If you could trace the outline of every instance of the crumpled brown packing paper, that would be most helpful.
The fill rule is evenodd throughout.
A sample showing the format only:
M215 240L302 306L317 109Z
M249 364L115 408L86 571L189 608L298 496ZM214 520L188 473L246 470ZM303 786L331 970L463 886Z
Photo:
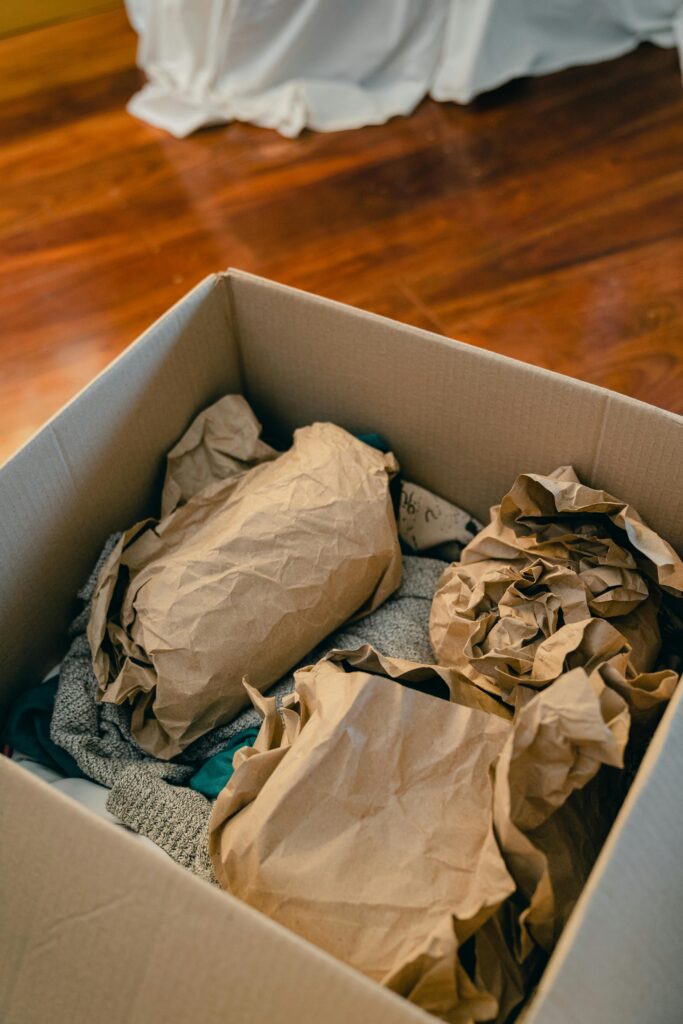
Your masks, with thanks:
M354 670L344 651L336 654L296 674L296 689L280 717L272 700L249 691L266 718L253 748L239 751L234 760L235 773L215 804L210 823L210 850L216 876L226 890L423 1008L449 1021L489 1020L496 1004L476 987L458 961L458 949L514 889L492 832L492 767L512 728L506 719L427 695L367 671ZM424 685L427 667L416 666Z
M172 758L209 729L232 719L248 702L241 680L246 672L254 685L262 690L287 672L319 642L351 617L368 613L380 605L400 584L401 561L396 524L389 493L389 480L398 468L393 456L380 453L333 424L316 424L296 431L292 448L275 459L205 487L164 519L139 523L125 534L102 569L94 597L88 632L101 700L133 703L132 732L142 749L160 758Z
M262 462L277 458L280 453L260 439L261 425L244 397L240 395L227 395L200 413L177 444L167 455L167 468L161 500L161 514L162 518L210 484L216 483ZM399 537L415 551L431 550L434 558L455 559L466 544L483 526L468 513L416 484L402 479L398 524Z
M528 957L520 964L514 953L514 938L518 929L513 902L508 899L482 926L473 938L475 970L474 982L479 991L487 993L494 1010L487 1019L505 1022L509 1016L523 1000L533 978L543 960L540 952L535 958Z
M280 454L260 439L261 425L244 397L240 395L227 395L198 414L179 442L167 453L167 466L161 501L161 518L165 518L176 508L210 484L229 478L262 462L276 458Z
M346 669L353 668L392 679L420 692L454 702L463 706L493 714L511 722L513 712L511 708L479 689L470 685L469 681L456 670L445 666L413 662L406 659L388 657L367 644L354 649L338 649L327 652L324 660L344 664Z
M485 923L475 936L475 981L479 989L487 992L497 1003L496 1019L502 1022L523 999L555 945L593 866L604 832L605 802L590 791L603 764L621 769L629 731L629 712L623 699L604 685L597 672L590 676L580 668L564 674L520 709L495 767L494 796L494 828L501 852L516 884L516 893Z
M582 485L571 466L563 466L548 475L521 474L499 505L491 509L491 522L468 546L462 557L464 564L488 558L511 560L522 557L527 560L539 557L574 568L588 583L595 613L603 617L626 614L648 595L643 593L641 579L633 578L632 571L640 568L663 588L677 596L683 594L683 564L673 548L646 525L633 507L601 490Z
M679 596L683 587L683 565L672 548L648 528L632 508L605 493L582 486L571 467L564 467L547 477L524 474L491 513L491 523L463 551L461 561L446 569L435 595L430 621L430 635L439 662L454 666L477 686L515 705L526 699L520 687L542 688L570 669L583 665L588 672L600 667L603 678L627 699L636 717L650 718L672 694L678 678L674 671L653 672L661 644L657 616L661 588Z
M367 646L356 651L333 651L321 662L296 673L296 689L279 716L274 701L249 690L265 719L254 746L236 752L233 777L214 805L209 831L212 866L223 888L445 1021L464 1022L504 1019L523 998L534 967L550 951L588 873L596 850L585 840L591 825L565 802L593 778L602 764L621 766L630 717L624 699L606 687L598 675L575 669L529 700L512 723L491 713L434 698L444 683L456 702L469 685L451 690L449 670L386 658ZM460 959L467 940L474 943L474 973Z

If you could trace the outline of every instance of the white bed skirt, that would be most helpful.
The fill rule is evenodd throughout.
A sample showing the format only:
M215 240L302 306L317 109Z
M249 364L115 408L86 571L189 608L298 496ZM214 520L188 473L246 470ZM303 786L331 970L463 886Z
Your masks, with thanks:
M305 128L328 132L384 122L395 115L408 115L427 93L438 101L470 102L474 97L521 75L535 75L615 57L646 41L683 50L683 0L126 0L129 19L140 36L138 60L149 81L129 102L130 113L181 138L203 126L239 120L275 129L286 137L295 137Z

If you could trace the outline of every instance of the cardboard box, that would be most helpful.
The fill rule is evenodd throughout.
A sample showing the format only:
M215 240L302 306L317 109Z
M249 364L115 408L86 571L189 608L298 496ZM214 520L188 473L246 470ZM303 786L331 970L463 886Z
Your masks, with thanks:
M285 439L294 427L324 418L356 431L378 431L390 439L407 477L483 516L521 471L546 472L570 462L586 482L629 499L662 537L683 548L683 418L603 390L238 272L206 279L163 317L57 416L0 471L0 688L3 712L20 687L35 682L61 656L77 589L86 578L106 536L153 511L165 454L198 410L227 392L243 391L268 429ZM154 1024L290 1022L338 1024L425 1021L432 1019L225 894L212 888L70 801L4 758L0 758L0 1019L7 1024ZM683 796L683 690L679 690L656 733L634 785L526 1015L527 1024L670 1022L683 1020Z

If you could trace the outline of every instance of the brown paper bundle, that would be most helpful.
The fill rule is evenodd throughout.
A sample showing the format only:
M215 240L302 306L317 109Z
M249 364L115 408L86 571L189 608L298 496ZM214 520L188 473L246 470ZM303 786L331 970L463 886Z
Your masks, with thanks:
M165 518L177 507L209 485L236 475L262 462L276 458L279 453L260 439L261 426L243 395L227 395L200 413L194 420L179 442L168 452L166 473L161 500L161 517Z
M249 702L241 682L244 673L262 690L282 676L328 634L354 615L368 614L399 586L401 563L396 524L389 493L389 480L398 468L393 456L378 452L332 424L317 424L296 431L293 448L276 458L223 481L213 482L160 522L143 522L126 533L101 571L88 629L100 700L133 704L132 731L141 748L158 757L171 758L213 727L231 719Z
M241 749L234 758L235 775L217 799L210 823L210 850L216 876L225 889L430 1012L454 1023L505 1018L522 1001L534 972L551 951L597 855L600 804L572 803L604 764L621 767L630 719L626 703L594 674L576 668L533 697L510 724L488 713L425 696L451 684L450 670L389 659L366 647L354 652L337 651L296 675L296 689L279 716L274 702L249 689L265 720L253 748ZM469 974L460 956L465 943L473 944ZM499 862L500 853L515 884L515 898ZM489 831L491 812L496 843Z
M217 878L226 890L428 1011L450 1021L489 1020L496 1003L475 985L458 960L458 948L491 916L513 888L492 831L492 767L512 727L500 717L426 695L375 674L355 670L339 653L296 674L296 690L280 718L273 701L250 692L266 717L253 749L239 751L234 760L235 773L215 804L210 823L210 851ZM425 666L416 666L422 688L427 683Z
M493 511L491 523L463 551L462 560L446 569L433 600L429 632L439 662L452 666L481 689L518 706L530 698L522 688L540 689L574 667L583 666L588 673L600 668L603 680L624 696L637 718L651 718L674 691L678 676L673 671L652 672L661 646L657 616L661 588L678 596L683 585L683 565L671 547L650 530L632 508L604 493L581 486L572 469L564 467L547 477L523 475Z

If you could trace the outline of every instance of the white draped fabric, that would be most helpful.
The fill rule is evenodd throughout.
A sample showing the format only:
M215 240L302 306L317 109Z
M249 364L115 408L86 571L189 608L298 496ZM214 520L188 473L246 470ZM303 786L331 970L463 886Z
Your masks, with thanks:
M396 115L408 115L427 93L439 101L469 102L477 95L522 75L535 75L615 57L646 41L683 50L683 0L126 0L129 17L140 38L138 61L148 77L147 85L129 101L130 113L181 138L206 125L240 120L275 129L285 136L294 138L305 127L324 132L381 123Z

